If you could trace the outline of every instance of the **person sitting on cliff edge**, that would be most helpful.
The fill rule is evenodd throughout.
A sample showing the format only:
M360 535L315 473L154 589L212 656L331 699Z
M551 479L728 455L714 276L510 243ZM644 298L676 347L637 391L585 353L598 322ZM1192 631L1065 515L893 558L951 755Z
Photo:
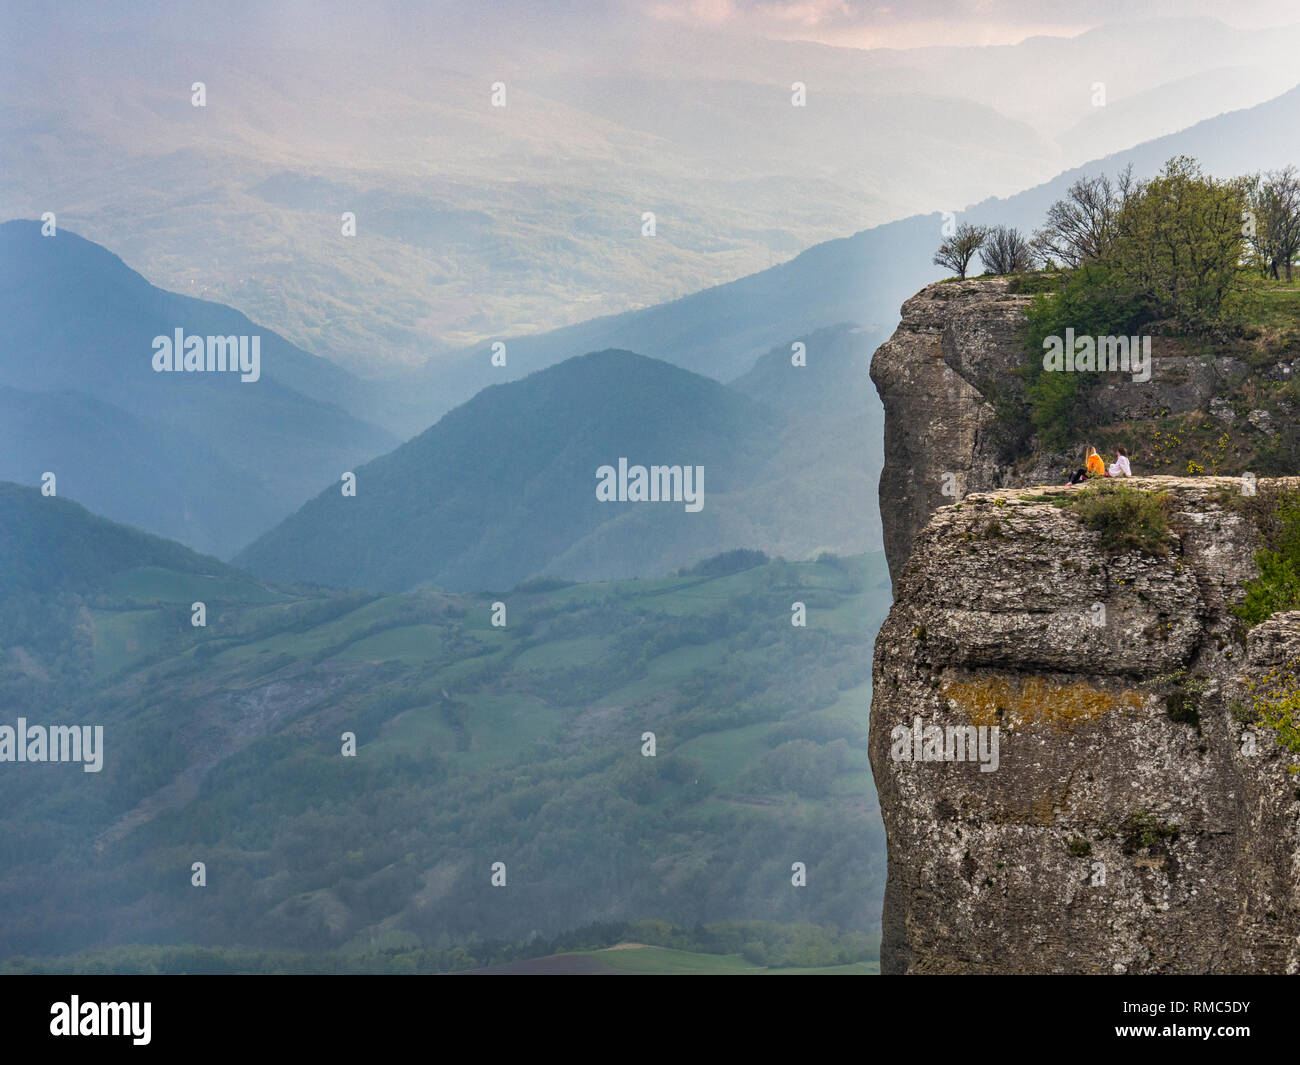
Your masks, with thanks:
M1086 464L1086 472L1088 477L1104 477L1108 475L1104 461L1097 451L1095 447L1089 446L1087 451Z
M1117 459L1109 466L1108 475L1113 478L1118 477L1129 477L1133 476L1126 448L1122 447L1117 447Z
M1090 447L1085 450L1085 465L1078 468L1074 472L1068 479L1067 484L1072 485L1080 484L1087 480L1088 472L1086 466L1089 455L1093 449Z
M1071 485L1082 483L1092 477L1104 477L1109 476L1104 461L1092 445L1086 448L1085 466L1076 470L1067 483ZM1121 454L1125 454L1121 448Z

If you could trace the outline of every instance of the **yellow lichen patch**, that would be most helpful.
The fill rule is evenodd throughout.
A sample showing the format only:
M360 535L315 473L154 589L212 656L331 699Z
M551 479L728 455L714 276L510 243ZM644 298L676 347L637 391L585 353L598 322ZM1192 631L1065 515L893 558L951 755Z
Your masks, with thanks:
M1053 823L1056 804L1054 796L1049 791L1042 794L1032 802L1032 819L1034 823L1041 825L1049 825Z
M955 708L964 712L974 725L1000 725L1011 728L1042 723L1065 728L1077 722L1087 721L1125 706L1134 709L1141 708L1142 694L1132 688L1117 692L1096 688L1084 681L1063 684L1036 677L1027 677L1015 683L1002 676L983 680L945 682L940 693Z

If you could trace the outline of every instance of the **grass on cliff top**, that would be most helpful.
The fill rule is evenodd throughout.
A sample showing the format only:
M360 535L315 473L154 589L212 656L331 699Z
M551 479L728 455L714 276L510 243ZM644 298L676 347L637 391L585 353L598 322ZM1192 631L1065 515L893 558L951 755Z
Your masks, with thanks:
M1059 270L1035 270L1012 275L1008 289L1008 293L1031 295L1042 293L1050 293L1058 287L1063 273Z
M1134 552L1157 557L1167 555L1170 533L1168 518L1169 500L1166 493L1147 491L1112 481L1102 481L1089 485L1069 498L1068 506L1077 514L1085 526L1099 535L1102 548L1110 554L1122 554Z
M1264 333L1289 334L1292 348L1300 341L1300 274L1293 282L1277 281L1262 277L1254 271L1250 271L1245 281L1247 292L1242 313L1246 323L1245 334L1251 339L1253 330L1257 329Z

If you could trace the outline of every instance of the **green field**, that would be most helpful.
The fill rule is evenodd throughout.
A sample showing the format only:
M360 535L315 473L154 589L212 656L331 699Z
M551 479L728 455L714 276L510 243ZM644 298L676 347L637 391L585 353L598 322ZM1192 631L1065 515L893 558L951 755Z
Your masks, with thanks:
M738 953L721 953L620 941L607 947L539 954L520 947L507 948L507 953L518 956L510 960L492 959L488 965L477 965L463 953L451 968L436 968L437 954L431 957L427 952L398 950L382 955L343 955L264 954L186 946L171 948L143 947L118 948L50 959L16 958L0 962L0 975L172 973L184 974L335 973L365 973L410 974L434 971L518 975L879 975L879 963L875 959L836 964L812 965L762 965Z
M107 581L107 591L112 596L144 602L189 604L194 601L215 602L228 601L252 603L263 603L283 600L284 596L252 580L243 581L192 574L182 574L158 567L141 567L113 574Z
M9 829L0 864L0 957L76 955L131 971L169 965L189 971L308 971L311 961L385 971L442 971L536 956L530 943L596 922L614 922L577 952L631 937L617 922L666 921L683 930L759 922L702 944L680 931L651 948L600 953L616 969L665 972L871 971L884 881L884 839L865 757L872 640L890 600L884 558L879 555L796 563L773 561L728 574L524 588L488 597L427 591L388 596L269 588L232 572L217 578L143 565L115 573L86 591L44 597L43 629L26 628L0 674L0 695L30 718L104 723L106 758L102 774L49 772L34 789L13 773L0 776ZM791 886L792 860L814 871L807 888ZM190 625L190 603L206 602L207 626ZM206 887L189 885L193 861L206 862ZM790 625L793 601L807 604L807 627ZM506 888L491 886L491 864L510 869ZM507 626L490 624L496 600L507 603ZM356 757L342 756L344 733L356 735ZM839 931L791 938L796 927ZM645 733L655 735L655 756L642 754ZM854 945L830 965L836 942Z

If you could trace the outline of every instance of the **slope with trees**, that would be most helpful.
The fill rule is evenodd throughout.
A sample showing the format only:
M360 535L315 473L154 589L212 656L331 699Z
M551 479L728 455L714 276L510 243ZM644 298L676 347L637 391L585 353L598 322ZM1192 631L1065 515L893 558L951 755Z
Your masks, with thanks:
M343 954L380 969L403 963L447 968L502 956L490 943L546 942L596 922L658 921L696 930L682 945L705 946L699 926L731 921L831 926L868 945L878 926L884 848L864 752L871 638L889 602L881 556L794 563L748 556L657 580L602 584L539 582L501 594L505 625L492 625L495 597L423 592L389 597L264 587L215 563L19 489L0 496L0 523L47 505L43 536L10 541L22 573L48 573L97 537L119 545L91 568L69 565L57 589L66 608L7 648L0 699L3 718L104 725L103 771L45 765L40 788L21 766L0 775L7 830L0 845L0 955L122 951L148 966L150 948L192 946L224 950L238 967L333 967ZM820 963L818 951L790 951L780 930L750 925L734 948L777 963ZM812 870L807 891L790 885L793 861ZM207 599L207 626L190 625L192 599ZM506 862L508 887L491 887L492 862ZM191 863L206 863L207 887L191 887ZM356 757L343 756L343 732L356 734ZM805 604L807 625L791 625L794 601ZM222 964L222 955L194 954L194 964Z

